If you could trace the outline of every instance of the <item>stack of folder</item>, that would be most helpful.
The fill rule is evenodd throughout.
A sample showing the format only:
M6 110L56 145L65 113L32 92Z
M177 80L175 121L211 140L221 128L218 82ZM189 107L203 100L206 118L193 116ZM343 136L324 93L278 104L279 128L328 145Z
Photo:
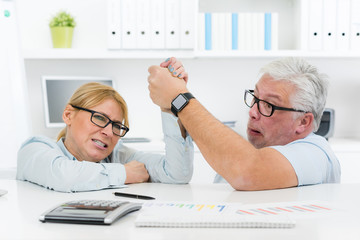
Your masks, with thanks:
M344 51L355 50L360 50L360 0L301 0L301 7L303 22L302 20L303 27L302 34L306 36L303 40L302 45L302 49L307 50L340 50Z
M107 28L108 49L194 49L195 45L195 23L197 11L197 6L198 2L193 0L108 0L108 30Z
M198 13L198 50L228 51L229 50L278 50L278 13L214 13Z

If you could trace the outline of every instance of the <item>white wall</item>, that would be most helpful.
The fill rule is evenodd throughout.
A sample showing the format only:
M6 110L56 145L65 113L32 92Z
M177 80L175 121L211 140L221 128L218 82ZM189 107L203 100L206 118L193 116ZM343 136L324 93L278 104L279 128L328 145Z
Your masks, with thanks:
M0 167L12 167L16 165L16 153L22 142L28 137L30 124L28 124L27 91L22 55L20 53L21 46L18 32L18 25L16 19L15 5L10 1L0 1L0 30L1 34L0 41L0 98L1 108L0 127L1 131L0 148Z
M106 16L106 4L107 0L15 0L16 3L22 37L22 44L24 49L38 49L51 48L52 46L49 25L51 17L61 10L66 10L74 16L77 24L73 39L73 48L106 48L106 25L107 21Z

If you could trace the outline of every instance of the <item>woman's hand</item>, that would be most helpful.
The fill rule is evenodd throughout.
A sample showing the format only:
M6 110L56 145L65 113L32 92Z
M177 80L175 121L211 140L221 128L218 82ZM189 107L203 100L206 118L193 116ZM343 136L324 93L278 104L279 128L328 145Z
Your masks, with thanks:
M184 80L187 84L188 78L188 74L185 70L181 62L174 57L172 57L167 59L159 65L162 67L167 68L171 73L174 76Z
M149 174L144 164L137 161L131 161L130 163L124 164L126 173L126 177L125 184L136 183L147 182L149 179Z

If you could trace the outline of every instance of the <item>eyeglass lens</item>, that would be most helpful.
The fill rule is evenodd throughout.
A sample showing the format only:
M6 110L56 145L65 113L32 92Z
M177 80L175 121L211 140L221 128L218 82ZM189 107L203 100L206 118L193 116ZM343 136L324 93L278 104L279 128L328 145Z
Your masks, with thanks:
M245 97L245 102L248 107L252 108L255 103L257 103L258 106L257 106L260 113L265 116L270 116L272 113L273 109L272 105L271 105L264 101L257 98L252 94L250 92L246 92Z
M103 115L99 113L93 113L92 118L92 122L100 127L104 127L109 123L109 119L107 118ZM112 125L112 129L113 133L120 136L124 136L126 134L126 130L119 124L113 122Z

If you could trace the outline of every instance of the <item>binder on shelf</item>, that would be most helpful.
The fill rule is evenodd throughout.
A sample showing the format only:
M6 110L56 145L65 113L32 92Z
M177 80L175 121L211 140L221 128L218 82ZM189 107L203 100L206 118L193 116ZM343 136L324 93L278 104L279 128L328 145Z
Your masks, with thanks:
M214 42L215 48L214 50L218 50L223 51L225 50L226 40L227 40L226 33L226 17L225 13L213 13L215 14L214 18L214 22L213 26L215 26L213 34L214 38Z
M164 0L151 0L150 9L150 39L151 49L164 49L165 47L165 17Z
M205 50L212 50L212 14L210 13L206 13L204 14L205 16Z
M255 13L251 13L251 28L250 26L251 34L251 49L249 50L253 50L257 51L260 50L264 50L264 15L263 13L259 13L253 12Z
M224 47L223 47L225 51L229 51L232 50L232 17L231 13L223 13L224 17L224 37Z
M257 17L257 37L256 46L256 50L264 50L265 42L265 14L263 13L256 13Z
M256 32L257 24L257 19L255 13L251 13L253 12L249 13L249 20L248 18L249 23L248 28L247 27L248 31L247 36L248 34L249 38L247 50L256 50L256 41L257 35L256 37L257 30Z
M244 24L244 44L244 50L252 50L252 37L251 33L252 27L252 13L244 13L244 20L243 18Z
M150 40L150 14L152 14L150 11L150 1L148 0L136 0L136 25L137 23L135 36L137 43L137 49L148 49L151 47Z
M219 44L220 39L219 32L219 24L220 18L219 13L213 13L215 12L211 13L211 34L212 46L212 50L218 51L220 49Z
M272 36L271 38L272 32L272 24L271 13L265 13L264 18L264 37L265 42L264 43L264 50L272 50Z
M194 28L196 21L196 15L197 11L196 6L196 1L192 0L180 0L180 48L183 49L194 49L195 43L195 28Z
M295 24L299 27L296 32L296 48L300 50L305 51L309 50L309 17L308 15L309 11L308 12L309 6L309 0L302 0L300 1L296 1L296 7L297 11L295 13L296 18L295 19Z
M337 48L336 43L337 34L336 30L337 18L337 0L327 0L323 2L323 50L334 50Z
M350 0L337 0L337 49L342 50L349 50L350 44Z
M205 13L201 12L198 15L198 31L197 38L198 50L202 51L205 50Z
M180 10L179 12L180 6L180 0L166 0L165 3L165 47L168 49L176 49L180 48Z
M279 23L278 18L279 14L277 12L273 12L271 15L271 19L272 24L271 29L272 29L271 42L271 50L277 50L279 49L278 45L279 33Z
M137 47L136 30L136 24L137 26L136 19L137 19L136 14L136 1L132 0L121 0L122 5L121 8L121 12L122 34L122 45L123 49L136 49Z
M246 26L245 17L245 13L238 13L238 49L241 50L241 51L246 49Z
M322 50L322 36L323 36L322 32L323 26L322 27L323 9L323 0L313 0L309 1L309 30L308 34L309 42L308 47L309 45L309 50Z
M107 5L107 43L108 49L121 49L121 21L120 17L121 13L121 0L108 0Z
M352 0L351 3L351 11L350 30L350 49L353 50L360 50L360 0Z
M232 13L231 16L231 49L234 50L238 50L238 36L239 32L238 21L238 13Z

